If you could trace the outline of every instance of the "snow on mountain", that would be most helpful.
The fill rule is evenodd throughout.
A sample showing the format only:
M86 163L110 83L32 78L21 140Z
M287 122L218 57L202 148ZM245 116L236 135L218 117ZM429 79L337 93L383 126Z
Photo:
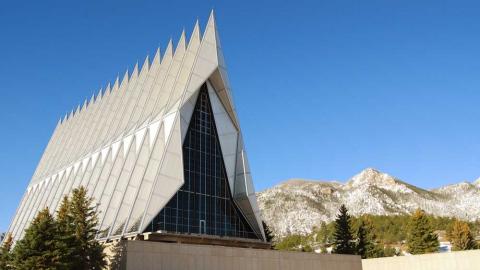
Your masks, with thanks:
M334 219L341 204L345 204L350 213L357 216L363 214L386 215L408 214L420 208L431 214L442 216L456 217L468 220L480 219L480 179L473 183L464 182L446 186L437 189L429 190L422 189L409 184L387 174L374 169L368 168L351 178L347 183L316 181L297 179L289 180L257 194L259 206L263 213L263 217L277 235L282 236L294 233L306 234L311 232L312 228L320 225L323 220L327 222Z
M477 179L477 180L473 182L473 184L479 187L480 187L480 178Z

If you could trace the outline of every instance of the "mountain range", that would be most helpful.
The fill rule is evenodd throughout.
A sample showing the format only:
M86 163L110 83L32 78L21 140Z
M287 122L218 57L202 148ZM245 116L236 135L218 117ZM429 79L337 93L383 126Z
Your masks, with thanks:
M480 219L480 178L474 182L463 182L429 190L423 189L407 183L387 174L371 168L367 168L344 183L333 181L316 181L301 179L291 179L261 192L257 193L258 202L264 219L275 234L280 237L290 234L309 234L314 227L320 225L322 221L328 222L334 219L341 204L345 204L351 214L356 216L364 214L383 215L391 215L408 214L420 208L431 214L438 216L454 217L471 221Z

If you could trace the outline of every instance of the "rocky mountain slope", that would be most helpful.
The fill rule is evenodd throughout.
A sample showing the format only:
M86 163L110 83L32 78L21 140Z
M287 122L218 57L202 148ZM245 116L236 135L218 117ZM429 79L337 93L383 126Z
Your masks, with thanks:
M356 175L346 183L313 181L298 179L292 179L257 194L259 205L265 220L270 226L276 235L283 236L292 233L298 233L303 234L310 233L312 228L319 225L322 221L329 221L333 220L341 204L345 204L352 215L370 214L379 215L391 215L411 213L418 207L433 215L455 217L468 220L480 219L480 179L472 183L466 182L445 186L437 189L427 190L416 187L382 172L369 168Z

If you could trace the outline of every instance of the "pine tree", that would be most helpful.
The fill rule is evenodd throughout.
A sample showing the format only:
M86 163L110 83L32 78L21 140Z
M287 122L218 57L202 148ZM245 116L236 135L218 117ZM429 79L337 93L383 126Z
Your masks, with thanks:
M24 270L37 269L42 269L46 270L55 269L67 269L65 265L62 264L62 254L58 249L56 244L57 224L47 208L38 213L38 214L29 227L25 230L25 234L24 238L18 241L13 251L13 261L14 269Z
M274 238L273 233L270 229L270 228L266 223L265 221L262 221L262 223L264 230L265 237L267 242L272 242L273 238Z
M77 251L80 247L75 235L75 225L71 213L71 206L70 201L66 195L64 197L57 212L57 229L58 233L57 240L57 248L61 251L64 264L69 266L70 268L74 268L74 266L78 265L81 259Z
M126 258L125 259L126 253L126 244L124 240L119 240L115 243L112 243L112 247L111 249L112 255L109 260L110 260L109 269L114 270L118 270L123 268L124 266Z
M72 220L70 212L70 201L68 197L69 196L64 196L57 212L57 220L59 228L61 228L65 230L71 225Z
M96 241L95 238L97 232L96 228L98 224L97 215L94 207L92 198L88 198L86 190L83 186L74 190L69 204L70 214L71 221L73 225L73 233L76 239L75 256L79 258L78 264L77 262L75 269L87 270L94 269L101 269L106 266L106 257L103 245Z
M428 218L422 210L417 209L415 213L411 216L409 224L409 231L407 237L407 241L408 249L411 254L422 254L426 253L437 252L439 244L437 235L434 233Z
M356 235L357 239L356 250L357 255L360 255L363 259L368 258L374 258L383 256L382 250L376 246L376 236L374 232L374 228L373 223L369 219L364 217L360 221L357 231Z
M11 248L13 243L13 239L10 233L8 233L5 238L3 244L0 249L0 269L3 270L8 270L12 269L11 263Z
M354 254L355 252L353 241L353 239L350 222L351 218L345 205L341 205L339 212L335 221L334 244L335 246L333 252L340 254Z
M362 220L359 226L356 234L357 238L356 251L357 255L360 255L362 259L363 259L367 258L367 251L368 247L366 246L370 245L369 241L367 238L367 234L364 221Z
M295 234L293 234L287 236L283 238L275 245L275 249L280 250L297 251L301 251L304 245L305 246L306 245L304 236Z
M322 253L326 253L327 251L327 247L330 241L330 238L331 234L329 230L325 221L322 221L320 227L319 231L318 231L316 239L320 244L320 248Z
M465 222L459 220L455 220L451 232L449 232L449 238L452 244L452 249L455 250L466 250L475 249L476 247L477 246L471 231L469 225Z

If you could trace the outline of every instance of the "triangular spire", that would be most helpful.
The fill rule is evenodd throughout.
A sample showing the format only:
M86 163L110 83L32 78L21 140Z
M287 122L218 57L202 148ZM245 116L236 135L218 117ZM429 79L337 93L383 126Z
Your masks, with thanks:
M129 79L129 75L128 70L127 68L126 72L125 72L121 82L121 86L124 86L127 82L128 84Z
M165 50L164 56L164 60L166 58L172 57L173 55L173 43L172 39L170 39Z
M77 107L74 113L74 115L77 115L80 111L80 105L77 105Z
M150 55L147 55L142 66L141 73L148 71L150 65L149 56Z
M160 48L158 47L155 54L152 62L152 66L156 64L159 65L161 61L161 59Z
M177 52L184 52L186 49L186 39L185 30L183 30L181 34L180 38L175 51L175 54L177 54Z
M217 47L220 47L217 38L216 27L216 23L214 13L214 11L212 10L209 17L205 31L203 37L203 39L212 44L217 45Z
M88 103L87 99L85 99L83 105L81 109L81 111L83 111L87 108L88 104Z
M96 97L95 102L96 102L101 100L103 95L103 88L100 88Z
M95 94L92 94L92 95L89 102L89 106L93 104L95 101Z
M207 23L207 27L210 26L216 27L216 23L214 10L212 9L210 13L209 18Z
M65 115L62 122L65 123L67 121L68 117L68 113L65 113Z
M119 86L119 77L117 74L117 76L114 83L112 90L113 91L114 91L118 90Z
M201 39L200 28L198 18L195 23L195 25L190 38L189 44L192 43L192 40L199 40Z
M109 82L108 84L105 91L104 96L107 95L109 95L111 91L111 87Z
M138 61L137 61L131 74L130 79L131 80L136 79L138 76Z

